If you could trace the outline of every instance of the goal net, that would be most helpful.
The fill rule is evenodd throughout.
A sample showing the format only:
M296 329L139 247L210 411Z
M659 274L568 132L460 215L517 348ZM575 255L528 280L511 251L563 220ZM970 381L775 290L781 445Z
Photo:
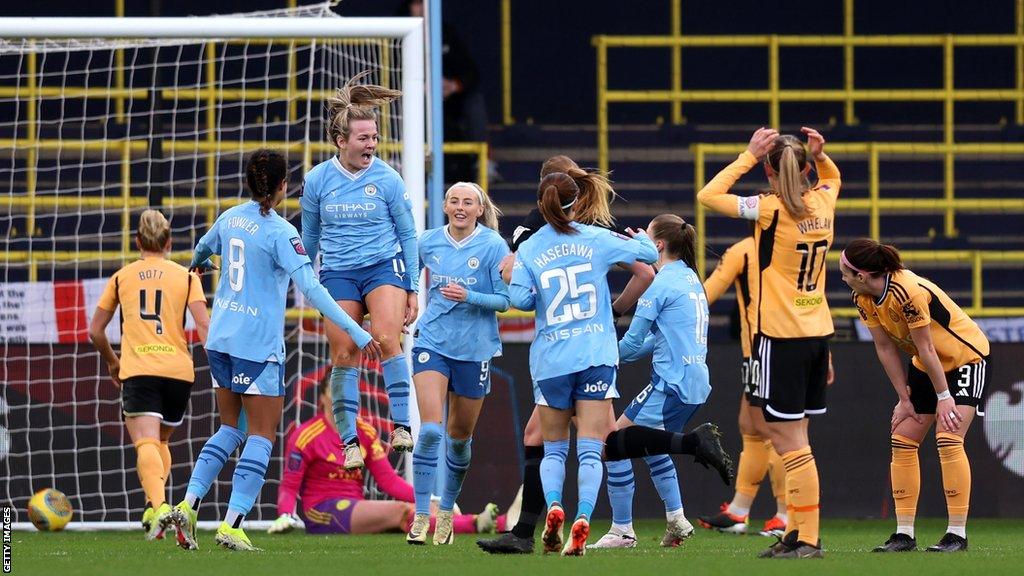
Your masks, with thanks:
M324 4L295 9L210 18L6 19L0 23L0 175L8 192L0 203L0 229L6 244L0 288L0 343L4 355L0 404L0 502L15 509L15 520L25 522L27 501L35 491L51 486L69 495L76 509L73 526L137 527L145 499L134 471L135 453L121 419L119 394L87 338L88 323L107 278L121 266L137 258L132 238L140 211L151 206L162 210L171 219L174 260L187 263L193 245L221 211L249 197L244 186L244 162L249 152L263 146L288 153L291 193L279 211L299 226L299 193L303 173L335 152L325 138L325 99L354 74L370 69L369 81L404 90L405 96L382 111L380 156L403 173L422 230L424 113L422 22L411 18L341 18ZM284 435L315 412L315 384L330 362L318 319L293 302L286 328L288 344L286 409L264 490L249 521L275 519ZM219 424L205 353L195 344L196 378L189 414L170 442L173 459L168 500L182 498L195 456ZM363 380L364 416L388 438L390 423L382 382L375 367L366 367ZM211 491L200 520L212 520L225 514L232 466L227 466ZM107 328L112 342L119 342L118 317ZM208 298L213 296L215 277L203 279Z

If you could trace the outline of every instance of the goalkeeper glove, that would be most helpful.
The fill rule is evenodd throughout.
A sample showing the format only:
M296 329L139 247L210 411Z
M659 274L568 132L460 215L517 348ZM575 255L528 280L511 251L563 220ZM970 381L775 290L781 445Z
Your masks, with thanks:
M286 513L279 516L271 525L267 532L270 534L280 534L289 532L297 528L304 528L304 525L301 519L295 514Z

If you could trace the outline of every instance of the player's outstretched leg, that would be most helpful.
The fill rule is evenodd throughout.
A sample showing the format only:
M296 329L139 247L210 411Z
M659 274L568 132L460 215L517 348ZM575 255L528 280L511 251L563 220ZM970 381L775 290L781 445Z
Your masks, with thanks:
M663 454L686 454L693 455L696 462L706 467L712 467L718 472L724 483L729 484L734 476L732 461L720 444L721 435L716 424L707 423L699 426L689 433L675 433L637 425L614 431L607 436L605 444L605 460L611 461Z

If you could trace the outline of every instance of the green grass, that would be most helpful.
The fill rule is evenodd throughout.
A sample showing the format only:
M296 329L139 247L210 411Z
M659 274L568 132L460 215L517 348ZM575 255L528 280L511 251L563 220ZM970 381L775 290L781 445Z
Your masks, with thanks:
M853 574L857 575L896 574L910 576L1023 574L1024 568L1024 520L972 520L969 527L970 550L966 553L945 555L920 552L885 555L868 553L872 547L884 541L894 527L892 521L827 521L822 530L826 556L824 560L781 561L756 559L754 555L774 541L764 537L723 535L702 530L678 549L663 549L658 546L664 523L647 520L636 525L640 542L636 549L589 551L585 558L565 558L537 553L531 556L488 556L477 549L474 535L457 535L453 547L408 546L400 534L365 536L309 536L299 533L275 536L255 531L248 533L255 544L265 550L260 553L235 553L215 547L212 532L199 532L200 550L188 553L176 548L172 539L147 543L140 533L113 532L13 533L13 573L58 576L93 574L152 576L163 574L186 576L204 574L257 576L261 575L334 576L385 574L396 576L430 574L495 576L503 574L555 576L562 573L577 576L608 574L627 576L654 574L667 576L687 573L737 575ZM936 519L919 521L916 534L922 548L939 540L946 524ZM596 522L592 531L592 543L607 529L607 522Z

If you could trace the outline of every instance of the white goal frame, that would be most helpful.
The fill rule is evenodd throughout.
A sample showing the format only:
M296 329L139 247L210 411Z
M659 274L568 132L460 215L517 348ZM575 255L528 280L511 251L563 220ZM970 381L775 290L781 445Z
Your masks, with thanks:
M61 18L0 18L0 38L13 39L63 40L114 39L136 40L155 39L182 39L207 41L255 38L333 39L374 37L402 40L401 89L403 95L401 171L412 205L417 231L423 231L425 224L426 179L425 166L426 119L425 34L423 19L407 17L383 18L247 18L215 16L208 17L139 18L135 17ZM120 530L138 528L138 522L106 522L82 521L69 524L69 530ZM249 521L245 525L256 530L270 526L271 521ZM11 528L25 530L35 529L30 522L15 522ZM216 529L217 522L200 521L199 528Z

